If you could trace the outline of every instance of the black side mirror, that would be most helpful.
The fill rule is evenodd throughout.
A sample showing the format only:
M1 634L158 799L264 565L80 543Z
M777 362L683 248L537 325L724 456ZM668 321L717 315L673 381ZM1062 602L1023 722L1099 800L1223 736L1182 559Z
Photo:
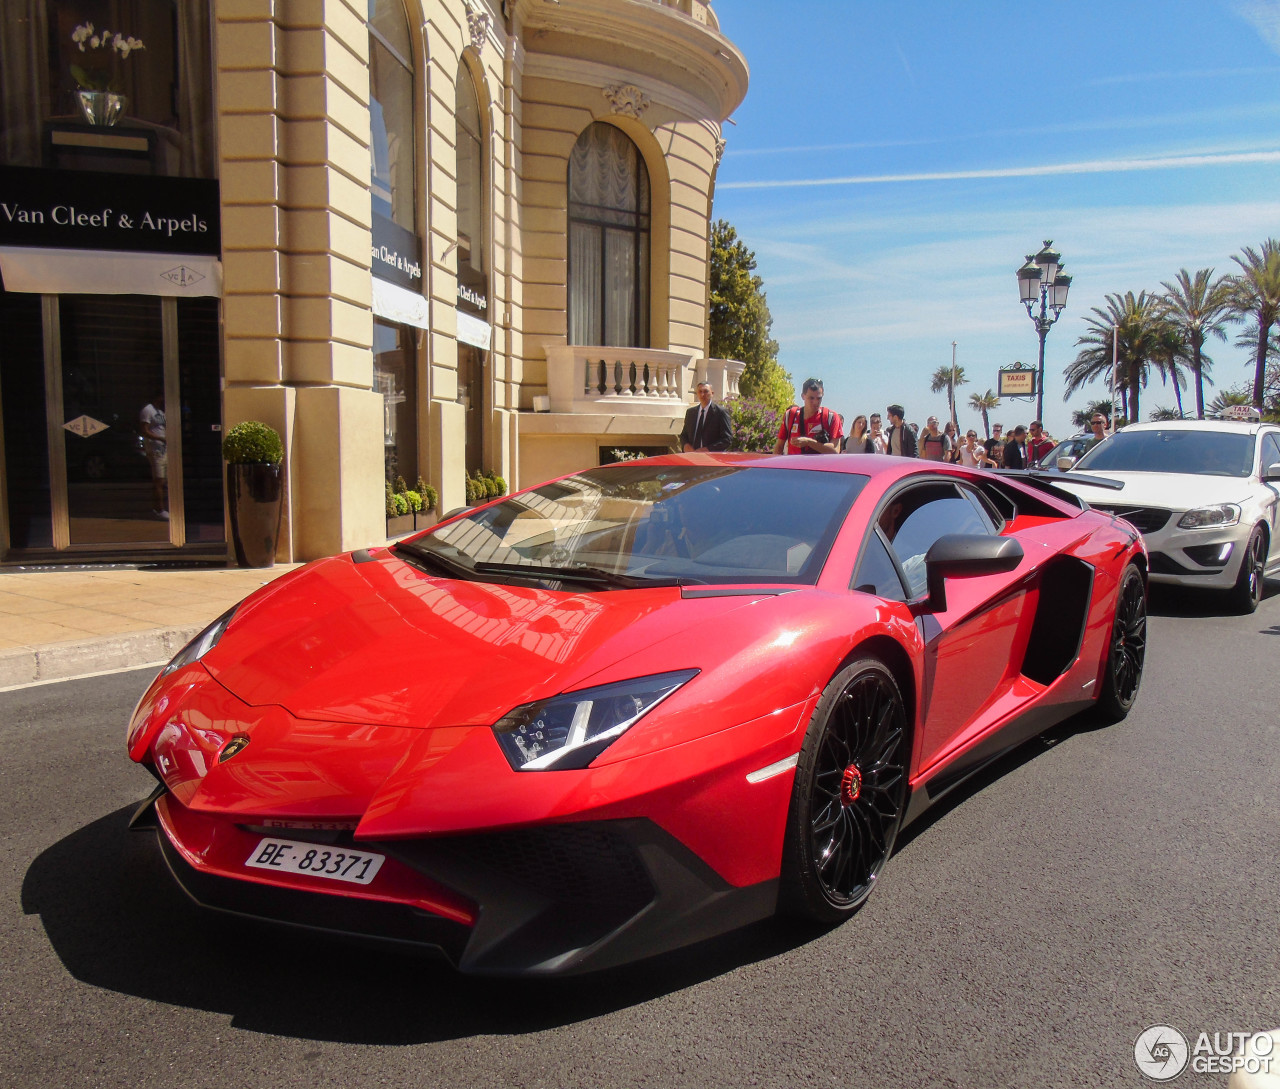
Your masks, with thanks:
M912 611L918 614L946 611L945 579L983 575L1010 571L1016 568L1023 558L1024 552L1019 542L1014 538L973 534L948 534L937 539L925 555L928 596L912 603Z

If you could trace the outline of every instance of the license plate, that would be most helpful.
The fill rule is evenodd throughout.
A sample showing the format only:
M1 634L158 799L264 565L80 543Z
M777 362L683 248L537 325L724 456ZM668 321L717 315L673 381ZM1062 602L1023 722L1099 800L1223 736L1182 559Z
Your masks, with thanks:
M246 862L249 867L300 874L361 885L367 885L371 883L385 860L385 855L361 851L345 850L308 843L274 838L262 838Z

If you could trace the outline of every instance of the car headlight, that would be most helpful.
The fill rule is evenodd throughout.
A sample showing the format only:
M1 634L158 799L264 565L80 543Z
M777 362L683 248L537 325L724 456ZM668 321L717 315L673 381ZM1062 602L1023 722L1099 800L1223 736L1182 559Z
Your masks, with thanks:
M1229 526L1237 523L1241 516L1241 509L1238 504L1226 503L1191 510L1182 515L1177 524L1178 528L1189 529Z
M659 674L572 692L517 707L504 716L493 727L501 748L515 770L578 769L586 767L596 756L659 703L699 673L694 669Z
M189 642L162 670L160 676L164 676L186 665L200 660L217 644L233 617L239 605L232 607Z

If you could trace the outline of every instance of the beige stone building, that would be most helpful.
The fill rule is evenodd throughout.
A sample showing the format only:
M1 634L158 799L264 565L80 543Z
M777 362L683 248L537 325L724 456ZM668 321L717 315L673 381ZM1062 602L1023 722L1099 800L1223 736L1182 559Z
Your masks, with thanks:
M227 554L220 440L223 428L250 417L271 423L285 439L286 501L278 559L308 559L386 539L384 478L423 479L438 490L442 511L464 504L467 471L496 472L516 486L611 459L614 448L656 451L673 446L697 378L708 374L722 396L733 393L741 364L706 359L707 228L725 120L746 94L747 66L704 0L4 0L0 97L5 131L0 179L0 323L4 563Z

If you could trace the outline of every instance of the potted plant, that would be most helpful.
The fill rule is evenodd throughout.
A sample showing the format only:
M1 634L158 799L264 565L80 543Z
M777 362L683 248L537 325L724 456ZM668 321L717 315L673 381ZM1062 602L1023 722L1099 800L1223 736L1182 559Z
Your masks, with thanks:
M420 498L420 505L414 508L414 515L415 529L425 529L435 524L438 519L438 493L432 486L426 483L421 475L419 475L414 489L407 494L412 495L417 494Z
M127 59L132 52L146 48L143 41L125 33L106 30L97 31L93 23L87 22L75 27L71 37L80 52L86 54L84 65L71 65L71 73L77 84L76 102L86 122L92 125L114 126L127 106L127 97L120 92L120 85L112 68Z
M260 421L244 421L233 426L223 440L223 457L228 462L227 483L233 543L238 564L244 567L270 567L274 565L281 517L283 447L278 432Z

